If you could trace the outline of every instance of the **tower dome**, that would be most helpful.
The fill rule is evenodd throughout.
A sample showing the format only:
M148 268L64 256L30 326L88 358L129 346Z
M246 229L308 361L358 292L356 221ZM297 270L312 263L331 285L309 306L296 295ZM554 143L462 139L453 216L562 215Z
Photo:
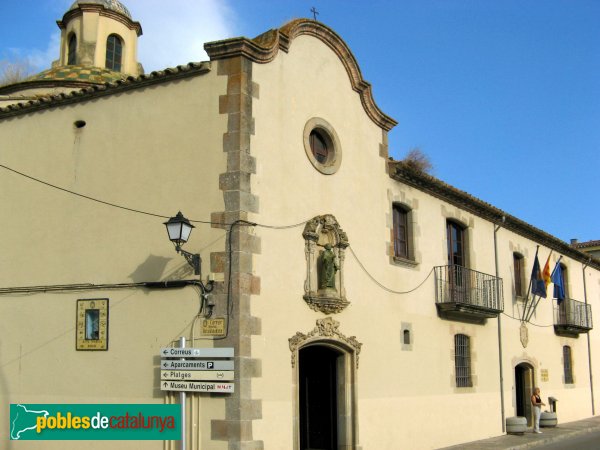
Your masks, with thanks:
M66 66L75 65L105 68L113 71L136 76L143 72L137 61L137 39L143 33L140 23L133 20L130 11L118 0L76 0L57 23L61 31L61 40L60 59L53 65Z
M99 5L103 7L107 10L113 11L121 14L130 19L133 19L129 11L120 1L116 0L76 0L71 6L68 11L74 10L78 8L82 4L92 4Z
M12 98L25 100L48 94L54 94L88 86L98 85L143 74L143 68L137 61L137 39L143 33L140 23L133 20L130 11L118 0L76 0L57 23L61 31L60 53L59 59L53 62L51 68L20 82L0 87L0 96L8 96Z

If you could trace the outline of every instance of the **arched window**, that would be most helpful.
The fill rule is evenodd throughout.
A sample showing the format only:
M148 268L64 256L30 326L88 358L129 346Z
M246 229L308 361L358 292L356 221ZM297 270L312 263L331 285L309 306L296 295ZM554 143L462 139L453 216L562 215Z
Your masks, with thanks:
M563 346L563 356L564 378L564 384L573 384L572 361L571 348L568 346Z
M68 42L68 52L67 65L75 65L76 63L77 45L77 39L75 34L74 33L70 35Z
M106 53L106 68L116 71L121 71L122 61L122 40L116 35L112 34L107 38Z
M468 336L461 334L455 334L455 371L456 387L472 387L471 368L470 343L470 339Z

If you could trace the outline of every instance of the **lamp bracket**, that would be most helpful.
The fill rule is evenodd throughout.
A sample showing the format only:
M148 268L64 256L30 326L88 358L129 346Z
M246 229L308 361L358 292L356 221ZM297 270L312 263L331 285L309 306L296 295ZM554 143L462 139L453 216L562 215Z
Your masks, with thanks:
M191 267L194 268L194 275L201 275L201 258L199 254L193 254L182 249L180 246L176 245L176 251L182 255L186 260Z

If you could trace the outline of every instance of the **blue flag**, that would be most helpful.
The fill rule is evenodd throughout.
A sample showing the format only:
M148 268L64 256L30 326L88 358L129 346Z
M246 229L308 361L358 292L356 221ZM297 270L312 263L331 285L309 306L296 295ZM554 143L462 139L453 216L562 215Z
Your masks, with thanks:
M539 261L537 255L537 251L534 262L534 263L531 275L531 290L532 294L541 297L546 298L547 293L546 292L546 287L541 271Z
M557 263L551 275L551 279L554 285L554 296L557 300L558 305L565 299L564 284L564 279L560 263Z

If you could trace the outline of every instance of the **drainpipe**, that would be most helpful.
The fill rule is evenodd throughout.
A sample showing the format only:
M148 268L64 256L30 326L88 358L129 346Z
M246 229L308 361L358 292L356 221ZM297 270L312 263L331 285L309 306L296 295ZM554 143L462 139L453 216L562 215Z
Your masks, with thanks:
M593 384L592 363L591 352L590 335L588 329L587 335L588 357L589 374L590 382L590 388L592 408L592 414L594 417L595 413L594 395ZM582 269L583 276L584 297L586 316L586 326L590 327L589 326L587 294L585 271L591 260L591 257Z
M503 380L502 334L501 321L501 313L499 313L497 317L498 339L499 365L500 398L501 402L501 410L502 432L506 432L505 423L505 410L504 403ZM502 225L494 225L494 243L495 265L495 274L497 279L496 286L496 296L499 302L500 300L500 296L499 271L497 243L497 233L501 226ZM505 216L502 216L502 224L506 220ZM588 338L589 340L589 333Z

